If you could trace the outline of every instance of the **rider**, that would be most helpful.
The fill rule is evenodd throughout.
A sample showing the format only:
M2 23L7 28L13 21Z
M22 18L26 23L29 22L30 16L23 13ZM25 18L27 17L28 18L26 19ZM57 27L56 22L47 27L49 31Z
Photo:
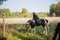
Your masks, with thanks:
M33 13L33 21L34 19L35 23L40 24L40 20L38 16L34 11Z

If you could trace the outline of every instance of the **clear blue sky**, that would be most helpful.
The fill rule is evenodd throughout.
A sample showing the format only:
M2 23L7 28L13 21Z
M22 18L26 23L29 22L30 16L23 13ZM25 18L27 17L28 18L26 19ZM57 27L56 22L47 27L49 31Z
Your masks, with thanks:
M5 2L1 5L0 4L0 8L8 8L12 11L17 11L21 12L22 10L22 8L26 8L29 12L49 12L49 9L51 4L60 2L60 0L8 0Z

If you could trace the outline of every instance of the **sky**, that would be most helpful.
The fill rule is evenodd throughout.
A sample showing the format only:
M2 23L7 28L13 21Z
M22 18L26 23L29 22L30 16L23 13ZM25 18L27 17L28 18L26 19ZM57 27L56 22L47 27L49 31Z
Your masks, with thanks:
M3 8L9 8L11 12L12 11L15 11L13 12L17 11L21 12L22 10L22 8L26 8L29 12L49 12L50 6L50 5L54 3L55 4L59 2L60 2L60 0L7 0L5 3L4 1L2 5L0 5L1 10Z

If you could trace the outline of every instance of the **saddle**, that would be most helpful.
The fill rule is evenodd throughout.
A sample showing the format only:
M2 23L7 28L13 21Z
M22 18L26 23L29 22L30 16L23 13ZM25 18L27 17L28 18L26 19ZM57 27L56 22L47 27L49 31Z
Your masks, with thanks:
M41 20L39 19L37 19L36 22L37 24L41 24Z
M37 20L33 20L34 23L40 25L41 24L41 20L39 19L35 19Z

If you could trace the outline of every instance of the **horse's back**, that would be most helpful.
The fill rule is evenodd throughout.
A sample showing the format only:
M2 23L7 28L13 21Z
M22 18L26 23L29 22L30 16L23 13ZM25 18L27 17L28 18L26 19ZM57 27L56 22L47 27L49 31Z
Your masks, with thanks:
M43 23L45 23L44 19L41 19L39 20Z
M48 24L48 20L46 19L39 19L42 20L44 23L46 21Z

